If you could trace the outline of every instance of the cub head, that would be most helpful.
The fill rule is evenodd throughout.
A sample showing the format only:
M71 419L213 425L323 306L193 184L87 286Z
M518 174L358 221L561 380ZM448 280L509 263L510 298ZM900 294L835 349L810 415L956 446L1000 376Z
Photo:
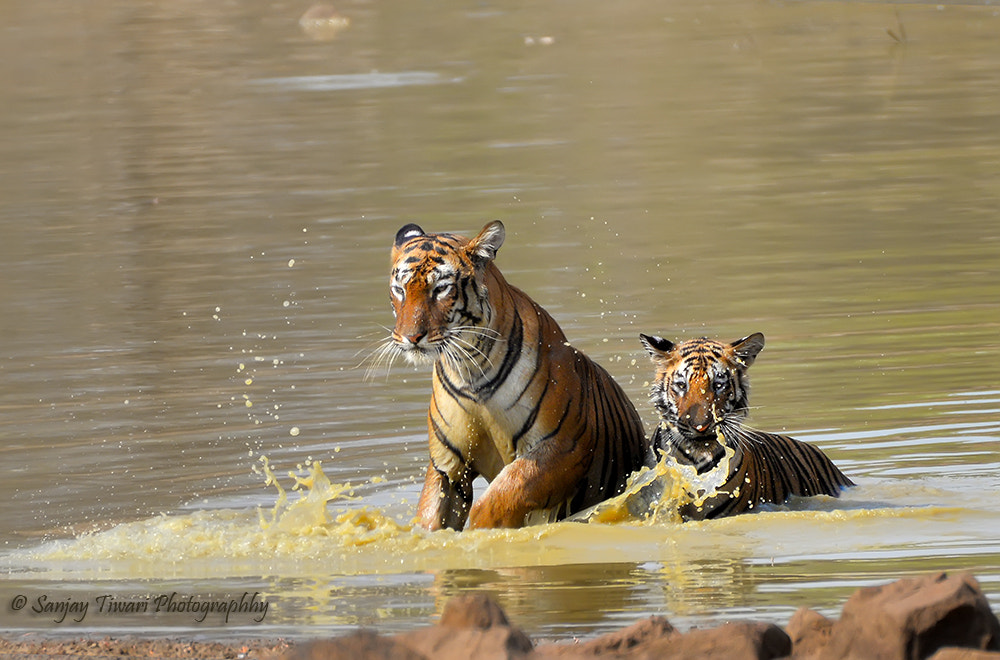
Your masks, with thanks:
M432 361L443 355L457 360L480 352L477 340L489 334L479 329L488 325L492 314L484 278L505 238L504 225L499 221L492 221L473 239L446 233L428 234L415 224L404 225L396 234L391 257L390 298L395 318L395 326L391 335L391 344L413 363Z
M746 416L748 411L749 379L746 372L764 346L764 336L759 332L728 344L704 338L689 340L676 345L668 340L655 336L640 335L640 339L650 355L655 366L655 379L651 388L650 399L661 416L661 420L681 436L689 439L714 434L717 426L725 420L738 420Z

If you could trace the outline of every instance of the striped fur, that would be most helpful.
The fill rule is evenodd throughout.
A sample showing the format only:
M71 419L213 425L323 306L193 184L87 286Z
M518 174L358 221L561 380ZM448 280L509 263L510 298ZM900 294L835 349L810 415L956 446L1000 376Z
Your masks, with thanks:
M749 381L747 371L764 345L764 335L756 333L728 344L704 338L690 340L676 345L660 337L640 335L640 339L650 354L656 368L655 380L651 388L651 401L662 418L651 440L654 449L667 453L680 463L693 466L700 475L715 468L724 457L726 446L735 451L729 463L729 477L714 495L702 502L688 505L681 511L683 518L699 520L747 512L764 503L782 503L792 496L839 495L841 489L854 484L815 446L789 437L758 431L742 424L748 413Z
M490 222L473 240L450 234L428 234L412 223L399 230L393 247L390 291L396 324L377 361L402 355L413 363L433 363L433 384L428 416L430 460L418 506L419 521L428 529L474 527L520 527L530 519L557 520L621 492L630 473L642 467L651 453L640 416L608 372L571 346L552 317L523 292L507 283L493 261L506 235L501 222ZM472 482L480 474L491 484L473 504Z

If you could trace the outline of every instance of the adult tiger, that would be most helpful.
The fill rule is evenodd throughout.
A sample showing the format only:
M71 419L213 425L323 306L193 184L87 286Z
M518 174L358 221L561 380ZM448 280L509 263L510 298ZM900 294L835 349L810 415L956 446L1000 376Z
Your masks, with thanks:
M764 346L764 336L760 332L727 344L705 338L688 340L677 345L660 337L640 334L640 339L650 354L656 370L650 399L662 418L652 437L653 449L665 452L679 463L693 466L700 475L720 465L728 446L733 453L729 461L729 474L724 484L716 489L716 494L682 507L681 514L683 518L699 520L747 512L763 503L783 503L792 495L809 496L824 494L836 497L844 487L853 486L852 482L815 446L789 437L755 430L741 424L748 413L749 378L746 372Z
M390 286L395 326L379 360L401 354L413 363L433 362L433 388L428 415L430 462L417 508L423 527L461 529L468 519L470 527L523 527L529 514L542 520L556 520L619 493L631 473L640 468L651 454L640 415L607 371L569 345L557 322L526 294L506 282L493 261L506 236L502 222L493 221L471 240L450 233L429 234L413 223L398 231L393 247ZM482 474L491 484L473 505L473 480Z

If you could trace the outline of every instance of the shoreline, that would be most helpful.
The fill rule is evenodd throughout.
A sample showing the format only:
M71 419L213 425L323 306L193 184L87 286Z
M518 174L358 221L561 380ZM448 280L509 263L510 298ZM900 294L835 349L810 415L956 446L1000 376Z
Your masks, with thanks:
M120 637L90 636L47 638L44 633L28 633L18 636L5 633L0 637L0 658L88 657L143 658L185 658L243 660L275 660L302 642L281 638L251 638L229 641L215 641L184 639L174 640L129 635Z
M928 658L935 660L1000 660L1000 624L974 576L964 573L936 573L858 589L845 603L838 621L803 606L797 610L784 628L772 623L745 620L679 632L662 616L647 617L621 629L589 639L555 642L530 639L487 593L476 592L451 598L444 606L439 621L408 632L391 635L363 628L333 638L318 635L311 640L292 638L251 638L228 641L167 640L137 636L109 637L46 638L44 632L0 636L0 657L27 659L90 657L194 658L236 660L376 660L384 658L449 660L490 658L537 660L563 659L622 660L653 658L667 659L770 659L787 658L809 660Z

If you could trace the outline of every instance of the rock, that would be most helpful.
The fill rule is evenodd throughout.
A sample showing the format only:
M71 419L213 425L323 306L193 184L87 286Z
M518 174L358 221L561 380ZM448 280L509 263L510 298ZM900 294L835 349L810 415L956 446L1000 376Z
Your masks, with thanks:
M398 640L412 650L424 656L438 660L519 660L528 657L532 652L532 643L519 629L502 626L497 626L486 630L449 628L444 626L435 626L397 636Z
M792 645L789 636L780 628L773 624L740 622L726 624L710 629L695 629L667 640L661 640L639 654L629 656L644 660L763 660L786 657L791 653Z
M487 629L493 626L510 626L510 622L502 608L488 595L484 593L475 593L453 597L446 603L439 625L458 628Z
M803 660L815 657L828 644L834 623L822 615L810 609L802 607L790 619L786 629L792 644L792 654L794 658Z
M1000 625L975 579L966 573L951 577L943 573L857 590L844 606L840 620L834 621L803 607L789 621L786 632L771 623L730 623L710 629L695 629L681 635L664 617L651 617L619 631L586 642L542 644L535 650L530 639L518 628L512 625L501 607L485 593L455 597L446 604L438 625L386 638L366 630L344 637L302 645L287 652L282 660L471 660L759 660L788 657L797 660L1000 660Z
M471 594L453 598L446 604L439 625L399 635L395 638L414 651L436 660L466 660L470 658L486 660L513 660L527 657L533 650L533 643L521 630L510 625L508 618L500 606L486 594Z
M1000 652L986 651L952 647L947 647L941 649L928 659L931 660L1000 660Z
M424 656L389 637L382 637L371 631L361 630L349 635L328 640L315 641L294 647L281 656L282 660L427 660Z
M884 586L859 589L845 604L841 618L832 627L829 641L816 657L822 660L860 659L869 660L912 660L926 658L942 647L958 647L985 650L1000 650L1000 623L992 612L977 582L971 575L963 574L949 577L945 572L914 579L904 579Z
M664 617L654 616L638 622L622 630L606 634L587 642L579 643L555 643L537 646L537 655L546 658L615 658L634 657L639 652L657 642L680 634Z

